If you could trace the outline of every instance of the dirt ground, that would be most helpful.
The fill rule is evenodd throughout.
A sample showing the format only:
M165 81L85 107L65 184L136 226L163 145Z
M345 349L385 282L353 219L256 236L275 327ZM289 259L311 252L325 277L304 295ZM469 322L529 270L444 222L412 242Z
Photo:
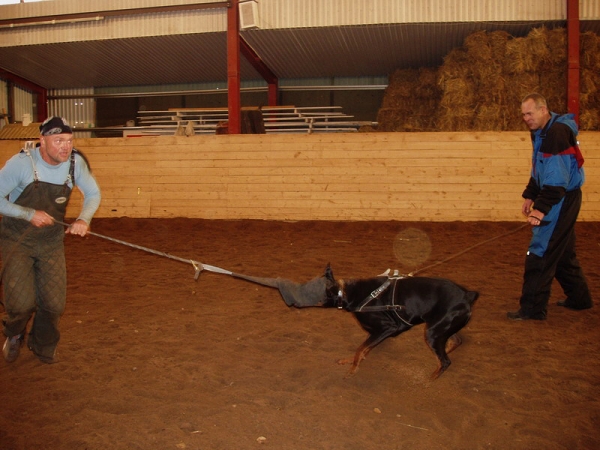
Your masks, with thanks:
M61 322L60 362L51 366L40 363L25 347L16 363L0 362L0 448L4 450L31 449L286 449L364 450L369 449L600 449L600 349L598 323L600 307L578 313L554 305L563 292L555 285L546 321L509 322L504 314L517 307L529 230L520 223L288 222L245 221L96 219L92 226L95 233L248 275L285 278L302 283L322 274L329 261L337 278L372 277L391 267L405 273L434 264L475 247L417 275L446 277L481 293L470 322L462 331L463 345L450 355L453 365L436 381L429 380L438 362L423 340L423 325L385 342L372 351L355 375L346 377L348 367L336 364L338 358L350 357L366 336L351 314L337 309L287 307L277 290L205 270L196 281L193 265L94 236L66 238L69 277L67 309ZM578 223L578 253L593 293L600 292L599 223ZM426 233L429 242L415 249L401 246L407 229ZM426 256L430 257L410 260L412 250Z

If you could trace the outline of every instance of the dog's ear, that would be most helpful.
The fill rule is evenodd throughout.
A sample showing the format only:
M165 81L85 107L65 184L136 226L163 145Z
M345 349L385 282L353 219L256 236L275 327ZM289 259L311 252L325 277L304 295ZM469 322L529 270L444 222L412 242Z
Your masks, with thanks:
M331 281L335 281L334 278L333 272L331 268L330 263L328 263L325 270L324 277L329 280Z

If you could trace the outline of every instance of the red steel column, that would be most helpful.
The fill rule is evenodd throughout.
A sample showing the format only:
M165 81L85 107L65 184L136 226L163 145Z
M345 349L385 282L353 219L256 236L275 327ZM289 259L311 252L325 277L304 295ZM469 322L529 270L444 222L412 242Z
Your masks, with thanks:
M271 106L277 106L278 104L278 93L279 91L278 86L278 82L276 79L275 81L268 84L268 105Z
M579 125L580 101L580 34L579 11L579 0L567 0L567 40L568 44L567 55L567 109L569 113L575 114L575 120Z
M228 8L227 17L227 64L228 86L228 134L241 134L241 93L240 70L240 47L239 24L239 0L231 0Z
M268 84L268 106L277 106L278 98L278 78L249 45L243 38L240 38L240 49L241 53L261 75Z

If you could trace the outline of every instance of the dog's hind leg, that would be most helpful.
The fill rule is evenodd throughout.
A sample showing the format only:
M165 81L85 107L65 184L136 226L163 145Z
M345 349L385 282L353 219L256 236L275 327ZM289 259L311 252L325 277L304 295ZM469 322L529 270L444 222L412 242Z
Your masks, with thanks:
M431 379L434 380L438 378L451 364L451 360L449 359L445 350L444 351L445 343L441 343L441 351L439 345L435 344L431 345L432 349L436 355L439 361L437 370L432 374Z
M450 337L447 342L445 348L446 353L448 354L450 353L462 344L462 340L458 334L458 333L453 334L455 335L450 336Z
M459 346L462 342L461 338L455 333L456 327L449 327L447 322L442 322L426 329L426 341L437 357L439 362L437 370L432 375L432 380L437 379L450 365L452 361L448 358L448 354ZM462 324L459 328L458 329L462 328Z

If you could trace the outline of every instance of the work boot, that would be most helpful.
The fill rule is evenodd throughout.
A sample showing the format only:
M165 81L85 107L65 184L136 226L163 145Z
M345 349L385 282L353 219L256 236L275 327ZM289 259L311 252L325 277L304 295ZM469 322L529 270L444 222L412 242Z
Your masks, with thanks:
M583 310L592 308L592 303L578 304L573 304L575 303L569 301L569 299L565 299L557 302L557 306L564 307L573 310Z
M53 364L58 362L58 358L56 354L56 349L52 355L53 356L46 356L38 354L34 352L34 353L38 358L40 361L46 364Z
M20 349L23 344L23 334L19 334L11 337L7 337L3 347L3 355L6 361L10 363L15 361L19 357Z
M506 317L510 320L518 321L527 320L546 320L546 315L545 313L541 313L533 314L529 315L524 313L520 310L519 310L515 312L508 312Z
M34 348L33 339L33 334L34 333L30 332L27 341L27 346L40 361L47 364L53 364L58 362L57 352L55 348L51 356L39 354Z

